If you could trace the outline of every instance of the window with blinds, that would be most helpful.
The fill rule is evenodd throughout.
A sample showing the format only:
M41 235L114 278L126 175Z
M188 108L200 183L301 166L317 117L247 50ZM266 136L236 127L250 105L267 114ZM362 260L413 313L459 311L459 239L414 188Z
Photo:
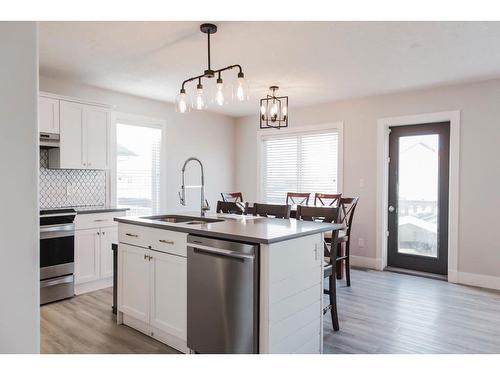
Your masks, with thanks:
M161 147L162 133L161 129L142 126L138 126L118 123L116 127L117 150L116 187L117 206L130 208L129 214L135 216L149 215L158 213L160 208L160 189Z
M287 192L311 193L312 198L316 192L325 193L336 193L338 184L338 133L334 131L310 132L266 137L262 139L263 158L262 169L262 198L267 203L284 204Z

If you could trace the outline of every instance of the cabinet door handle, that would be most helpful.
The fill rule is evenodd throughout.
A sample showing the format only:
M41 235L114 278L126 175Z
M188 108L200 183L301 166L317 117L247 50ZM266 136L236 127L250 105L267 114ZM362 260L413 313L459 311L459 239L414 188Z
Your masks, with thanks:
M176 243L173 241L160 239L159 242L171 245L173 245Z
M148 256L148 260L150 261L152 261L150 260L154 258L152 256Z
M136 237L134 238L140 237L138 235L130 233L126 233L126 236L132 237Z
M148 257L145 253L144 255L144 259L145 261Z

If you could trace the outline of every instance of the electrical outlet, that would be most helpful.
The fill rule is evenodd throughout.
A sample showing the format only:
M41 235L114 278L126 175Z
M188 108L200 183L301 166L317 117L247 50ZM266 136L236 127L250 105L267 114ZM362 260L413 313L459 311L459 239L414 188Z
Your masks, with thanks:
M364 188L365 186L365 181L362 177L359 181L359 186L360 188Z
M358 238L358 247L360 248L364 248L365 246L365 242L364 238Z
M73 195L73 187L71 183L68 183L66 186L66 195L69 196Z

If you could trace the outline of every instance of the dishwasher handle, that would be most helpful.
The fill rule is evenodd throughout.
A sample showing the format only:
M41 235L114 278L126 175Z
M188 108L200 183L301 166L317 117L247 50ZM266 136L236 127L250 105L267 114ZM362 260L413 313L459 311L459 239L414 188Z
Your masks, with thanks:
M245 259L254 260L256 256L252 255L245 254L235 251L220 249L203 245L193 244L188 244L188 246L192 247L194 252L212 254L234 258L239 259Z

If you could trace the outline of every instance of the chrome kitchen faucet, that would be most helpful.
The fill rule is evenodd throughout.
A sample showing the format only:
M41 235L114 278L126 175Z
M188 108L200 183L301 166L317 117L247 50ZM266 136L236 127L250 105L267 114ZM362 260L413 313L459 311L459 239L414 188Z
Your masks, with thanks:
M201 191L201 202L200 206L201 216L205 217L205 211L211 210L208 202L205 198L204 177L204 168L202 162L198 158L194 157L189 157L185 162L182 168L182 181L181 192L179 192L180 203L184 206L186 205L186 201L185 192L186 187L191 188L195 188L199 187ZM191 161L196 161L200 164L201 170L201 185L185 186L185 171L187 164Z

